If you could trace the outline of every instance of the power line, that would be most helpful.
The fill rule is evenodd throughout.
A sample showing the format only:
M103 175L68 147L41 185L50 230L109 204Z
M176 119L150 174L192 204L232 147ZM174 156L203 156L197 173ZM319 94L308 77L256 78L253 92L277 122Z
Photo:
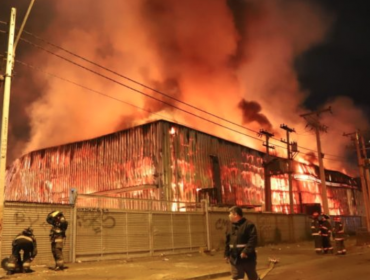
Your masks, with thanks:
M46 49L26 39L22 38L20 39L27 43L48 53L56 56L64 60L84 69L121 85L155 100L180 110L184 112L188 112L185 110L177 107L171 104L164 101L151 96L135 89L97 72L90 69L77 63L57 54ZM115 74L130 81L153 91L159 93L163 94L163 95L177 101L179 100L157 90L147 86L134 80L109 69L89 60L70 51L58 46L43 39L29 32L24 30L25 33L52 46L92 64L107 71ZM253 130L237 124L220 117L212 114L205 111L182 101L179 102L206 113L219 119L224 120L229 123L233 124L244 129L257 133L259 133ZM194 114L192 114L204 120L210 121L210 122L221 126L228 129L235 131L235 130L219 124L204 118ZM261 141L261 140L255 137L239 132L237 132L249 137ZM306 150L315 151L310 149L301 147ZM278 139L272 138L277 141L279 141ZM281 146L279 147L286 148Z
M216 122L197 115L193 113L181 108L152 96L118 81L114 79L104 75L89 68L77 63L57 54L50 51L44 48L25 39L21 38L21 40L28 43L33 46L42 50L57 57L75 65L90 72L108 80L126 88L152 99L167 105L168 106L179 110L193 116L201 119L208 122L224 128L237 133L251 138L256 140L261 141L261 139L246 134L218 123Z
M335 161L342 162L348 162L348 160L334 159L329 158L325 157L324 156L323 160Z
M330 156L339 158L343 159L344 162L346 159L347 158L342 156L329 154L323 153L325 154L325 158L323 159L327 159L326 156ZM274 144L275 147L284 148L282 149L286 149L288 148L277 144ZM298 147L311 151L315 152L316 155L317 153L317 151L306 148L304 148L300 146L298 146Z
M141 110L151 114L156 115L164 119L170 119L166 117L141 107L125 101L114 97L103 93L85 86L65 78L63 78L47 71L45 71L40 68L33 65L19 60L15 60L15 62L19 64L34 70L36 70L44 74L58 79L63 81L74 85L84 89L98 94L111 99L125 104L130 106ZM334 159L324 158L326 160L335 161L346 162L343 160L338 160ZM278 145L275 145L275 146L286 149L286 147ZM171 119L171 121L176 121L173 119Z
M116 75L142 87L150 90L166 97L180 103L185 105L216 118L239 127L258 134L258 132L249 128L236 123L226 119L214 114L195 106L181 100L152 87L148 86L141 82L135 80L119 73L99 64L79 55L46 40L40 37L29 32L24 30L24 34L25 33L45 43L63 51L82 60L100 68L106 71Z
M85 86L72 81L61 77L51 73L43 70L40 68L30 64L23 62L19 60L14 61L24 66L38 71L42 73L53 77L72 84L74 85L103 96L114 100L125 104L136 108L147 112L151 114L156 115L162 118L167 119L169 119L159 114L143 108L141 107L114 97L103 93ZM172 121L176 121L173 118Z
M180 103L219 119L236 126L258 134L258 132L246 127L233 122L192 105L173 97L158 90L141 83L98 64L83 57L63 48L45 40L29 32L24 30L24 34L25 33L33 37L65 52L92 64L102 69L112 73L129 81L167 97ZM246 134L231 128L220 124L190 112L164 101L149 95L143 92L129 86L88 68L71 60L46 49L41 46L29 41L29 40L22 38L20 39L27 43L48 53L58 57L66 61L102 77L134 91L138 93L174 108L199 118L206 121L235 132L259 141L262 141L256 137ZM314 149L307 148L298 145L299 148L318 153ZM270 138L277 141L281 141L273 137ZM276 145L274 146L280 147L286 149L286 147ZM335 155L330 156L338 157L342 158L342 157Z

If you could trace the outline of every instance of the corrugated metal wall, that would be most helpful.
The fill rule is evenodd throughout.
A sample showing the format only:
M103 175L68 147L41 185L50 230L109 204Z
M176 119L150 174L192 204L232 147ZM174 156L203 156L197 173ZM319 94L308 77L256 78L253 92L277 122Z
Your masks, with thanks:
M255 204L264 204L264 198L263 192L264 186L263 176L264 172L263 163L263 153L248 148L189 128L167 122L163 122L163 131L168 133L164 133L168 139L170 152L170 169L171 173L170 180L172 187L172 200L193 201L197 200L197 190L204 189L211 189L215 187L212 177L212 165L211 156L217 156L220 167L222 200L219 204L236 204L240 205Z
M160 207L156 206L156 202L151 202L146 205L146 211L137 211L124 209L110 209L102 206L112 204L106 202L112 200L117 200L122 202L130 199L107 197L95 197L84 195L80 195L77 199L76 222L76 250L75 254L77 259L102 259L117 258L118 255L124 256L141 255L153 255L160 252L176 252L180 251L187 252L193 251L206 246L206 225L204 212L200 206L189 203L181 203L183 208L178 206L178 202L174 202L162 201L163 204L171 204L167 207ZM86 200L94 200L95 207L88 208L79 206L81 201L85 201L81 204L84 205ZM184 212L180 212L187 209L190 211ZM162 210L167 208L167 212Z
M51 225L46 222L46 218L49 213L55 210L58 210L63 212L68 221L71 221L72 217L72 207L67 205L36 204L32 203L20 203L6 202L4 209L2 240L2 254L1 258L11 255L11 245L14 237L27 227L32 227L37 241L38 250L38 254L33 264L47 264L51 266L55 265L51 251L51 244L49 238L49 236ZM67 237L63 252L64 258L67 262L71 260L72 225L70 223L66 233Z
M107 201L105 207L112 209L120 209L145 210L146 204L139 201L145 199L155 201L165 200L170 201L197 202L204 194L216 205L260 205L262 211L265 202L264 193L264 180L263 153L213 136L187 127L165 121L158 121L97 138L32 152L15 161L7 174L5 197L6 201L15 201L49 203L69 203L69 193L72 187L82 194L91 193L139 199L118 205L116 201ZM355 193L359 191L351 178L338 172L327 171L328 194L330 214L345 215L363 213L362 209L357 211L353 207L362 207L362 198ZM294 162L293 198L295 211L299 212L301 203L321 203L321 198L316 167ZM273 211L289 213L289 200L287 175L283 171L271 177ZM358 203L353 203L347 189L354 187L354 198L358 198ZM86 200L84 207L94 207L94 202ZM216 175L221 178L215 179L215 161L219 170ZM157 204L161 207L166 205Z
M163 169L162 164L163 141L161 140L162 134L160 123L153 123L93 139L49 148L29 153L15 161L7 174L5 197L6 201L18 201L48 203L68 203L70 189L75 188L80 193L90 193L120 189L128 187L139 187L136 191L128 192L122 192L117 196L126 197L133 197L143 199L163 199L161 190ZM140 186L153 186L153 188L140 188Z
M46 264L50 266L54 265L50 247L49 234L51 226L45 222L47 214L54 210L62 210L69 222L65 247L63 251L66 262L77 260L95 260L155 255L165 253L191 252L207 246L207 229L208 227L211 248L223 250L225 243L225 232L229 223L227 210L209 210L209 225L203 208L198 208L192 212L167 212L151 210L145 211L135 211L103 208L99 208L99 202L94 208L75 207L60 205L23 203L6 202L4 210L4 219L2 239L2 258L10 255L12 239L25 228L32 226L37 239L39 252L33 264ZM263 213L246 212L244 216L256 224L259 236L259 246L270 243L291 242L307 239L310 232L308 216L303 215L267 214ZM361 217L357 216L342 216L346 232L354 232L363 225ZM108 197L98 199L98 201L113 199Z
M105 212L83 210L77 209L76 254L77 259L91 258L98 259L117 257L117 255L127 256L138 255L154 255L157 253L182 251L183 252L190 252L206 246L206 231L204 213L149 213L127 212L116 210L105 210Z
M245 212L244 216L256 225L258 234L258 246L262 246L268 244L276 244L282 242L295 242L305 240L311 235L310 222L311 221L307 215L298 214L290 215L275 213L269 214L265 213ZM224 250L225 244L225 233L229 223L228 214L227 210L221 211L210 210L209 214L210 218L209 225L211 240L211 247L217 249ZM341 216L342 220L344 224L346 233L354 233L358 229L362 227L362 218L359 216Z
M263 246L264 244L284 242L293 242L305 240L307 239L307 232L310 230L306 215L289 215L273 213L269 214L263 213L247 212L243 215L256 225L258 234L258 242L259 246ZM230 214L226 211L210 211L210 228L212 248L222 249L223 251L225 244L225 233L229 223L228 214Z

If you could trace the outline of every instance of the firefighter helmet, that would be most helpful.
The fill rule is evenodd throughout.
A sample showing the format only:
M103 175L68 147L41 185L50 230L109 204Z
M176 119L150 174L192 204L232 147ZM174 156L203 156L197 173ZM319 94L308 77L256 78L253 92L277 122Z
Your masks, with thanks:
M55 225L60 218L63 217L64 217L62 212L60 211L53 211L49 213L46 220L48 224Z
M324 219L329 220L330 218L331 217L323 213L321 213L321 215Z
M4 258L1 262L1 266L5 271L9 271L9 266L8 268L9 261L9 257Z
M32 236L33 234L33 229L30 227L27 228L22 231L22 234L28 236Z
M68 223L65 218L62 212L60 211L54 211L50 213L49 213L46 220L48 223L54 226L59 227L62 231L66 231L68 227Z

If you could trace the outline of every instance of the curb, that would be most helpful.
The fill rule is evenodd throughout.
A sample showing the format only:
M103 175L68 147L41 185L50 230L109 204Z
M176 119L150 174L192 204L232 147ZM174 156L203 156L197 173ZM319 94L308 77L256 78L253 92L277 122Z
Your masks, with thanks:
M217 273L209 274L198 276L182 279L183 280L202 280L213 279L226 276L230 276L231 275L230 271L224 271L226 272L221 272Z

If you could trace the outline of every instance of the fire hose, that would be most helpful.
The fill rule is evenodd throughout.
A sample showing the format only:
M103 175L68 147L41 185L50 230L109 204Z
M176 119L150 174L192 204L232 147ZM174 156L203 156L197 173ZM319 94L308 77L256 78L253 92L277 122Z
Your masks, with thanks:
M274 258L269 258L269 264L268 268L259 275L259 276L261 280L265 278L268 273L273 269L278 262L278 260Z

